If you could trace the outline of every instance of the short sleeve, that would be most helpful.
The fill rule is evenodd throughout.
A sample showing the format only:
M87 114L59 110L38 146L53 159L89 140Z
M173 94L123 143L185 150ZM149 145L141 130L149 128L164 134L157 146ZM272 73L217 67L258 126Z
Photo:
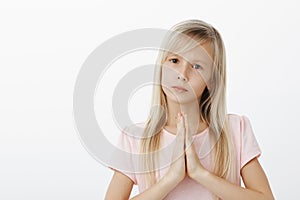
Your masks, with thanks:
M247 164L250 161L255 158L260 156L261 154L261 150L253 132L253 130L249 119L245 116L241 116L240 124L241 130L241 168Z
M129 156L129 157L125 159L124 158L123 156L123 159L117 158L120 156L117 156L114 152L113 155L111 157L112 159L116 159L115 162L118 162L118 160L122 160L124 161L121 161L123 166L122 169L117 169L113 166L109 166L110 169L118 171L122 173L128 177L133 181L136 186L137 182L135 174L136 173L126 171L126 170L123 169L131 169L132 172L134 168L134 166L132 160L132 155L134 146L133 146L134 144L130 136L126 134L125 130L126 130L126 127L125 129L124 128L119 136L117 144L117 148L125 152L127 152L130 154L125 154Z

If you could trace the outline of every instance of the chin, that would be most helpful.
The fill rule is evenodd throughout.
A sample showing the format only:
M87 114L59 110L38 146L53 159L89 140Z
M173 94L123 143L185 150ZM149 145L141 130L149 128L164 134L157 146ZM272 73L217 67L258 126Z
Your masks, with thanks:
M191 103L196 101L199 102L198 99L195 98L189 95L182 97L177 96L177 97L171 94L166 94L167 100L167 101L182 104L186 104Z

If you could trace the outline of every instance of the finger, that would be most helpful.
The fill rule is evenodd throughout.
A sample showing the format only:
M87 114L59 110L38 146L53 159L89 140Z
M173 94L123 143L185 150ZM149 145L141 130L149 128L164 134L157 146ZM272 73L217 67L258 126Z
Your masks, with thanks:
M185 134L185 144L186 148L188 148L192 142L192 138L191 131L189 127L188 121L187 114L184 114L184 118Z
M184 147L184 128L185 130L184 125L184 121L183 117L181 113L179 113L178 118L178 125L177 132L179 139L180 144L182 144L179 146Z
M194 155L195 154L195 150L193 144L192 130L190 128L188 123L188 119L187 114L184 114L184 123L186 132L185 141L185 147L186 153L190 155Z
M177 122L177 127L176 142L174 151L175 153L175 157L176 157L180 156L184 154L184 140L183 123L183 119L181 115L181 114L178 113Z

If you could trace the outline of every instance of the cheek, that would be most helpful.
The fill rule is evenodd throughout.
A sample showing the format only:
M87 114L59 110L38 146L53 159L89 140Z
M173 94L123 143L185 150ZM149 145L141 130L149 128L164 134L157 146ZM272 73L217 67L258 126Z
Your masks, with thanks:
M197 97L201 96L207 84L206 83L202 78L197 78L190 82L191 86L193 89Z
M207 85L209 82L211 75L210 71L206 70L200 70L196 72L197 79L198 81Z
M169 87L175 84L176 84L177 79L176 78L177 74L176 76L176 71L171 68L167 67L162 67L162 70L161 83L163 87Z
M198 72L198 74L202 82L204 82L204 83L209 89L211 86L211 70L206 70Z

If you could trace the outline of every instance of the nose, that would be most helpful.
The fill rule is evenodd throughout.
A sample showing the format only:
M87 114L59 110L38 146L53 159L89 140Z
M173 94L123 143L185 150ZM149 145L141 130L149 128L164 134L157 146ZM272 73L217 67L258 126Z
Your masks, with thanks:
M178 79L185 81L188 81L188 77L187 74L188 76L189 63L187 62L182 62L180 67L179 68L177 78Z

